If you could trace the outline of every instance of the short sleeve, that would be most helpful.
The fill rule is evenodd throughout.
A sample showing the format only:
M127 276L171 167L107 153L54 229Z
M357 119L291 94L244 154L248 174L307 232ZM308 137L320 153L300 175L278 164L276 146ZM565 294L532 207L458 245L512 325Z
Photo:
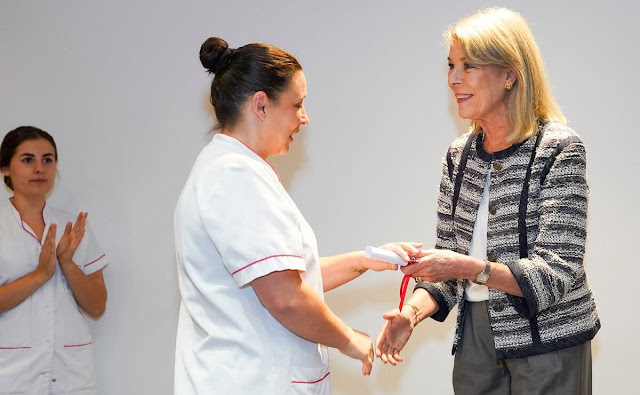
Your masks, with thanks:
M103 268L110 263L106 255L99 245L88 223L85 227L85 234L74 255L73 260L82 270L87 275L94 273Z
M213 164L202 172L196 181L196 193L199 214L206 232L220 254L225 267L239 287L245 286L255 279L275 271L290 270L304 271L306 267L303 257L303 245L296 207L271 169L265 164L241 155L228 155L228 157Z

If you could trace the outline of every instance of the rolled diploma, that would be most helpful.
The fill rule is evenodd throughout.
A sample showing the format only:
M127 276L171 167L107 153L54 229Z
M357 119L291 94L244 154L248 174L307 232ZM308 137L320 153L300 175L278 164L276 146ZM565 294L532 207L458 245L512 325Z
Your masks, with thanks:
M405 261L395 252L370 246L367 246L365 250L365 257L398 265L399 266L407 266L408 262Z

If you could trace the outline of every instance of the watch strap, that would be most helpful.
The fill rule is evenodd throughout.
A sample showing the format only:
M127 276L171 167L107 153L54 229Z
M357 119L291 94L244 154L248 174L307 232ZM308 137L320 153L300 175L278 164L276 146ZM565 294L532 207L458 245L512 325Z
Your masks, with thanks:
M476 279L475 282L476 284L485 285L488 281L490 277L491 267L491 262L487 260L485 260L485 267L482 272L478 274Z

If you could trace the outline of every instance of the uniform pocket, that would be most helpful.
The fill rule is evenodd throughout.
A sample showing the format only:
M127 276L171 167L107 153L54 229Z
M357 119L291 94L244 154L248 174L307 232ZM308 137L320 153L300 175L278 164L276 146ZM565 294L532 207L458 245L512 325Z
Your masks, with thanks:
M92 341L90 332L86 321L72 293L60 292L56 312L61 319L56 320L56 335L59 339L56 345L56 352L60 355L59 366L52 366L53 377L65 378L63 380L57 379L56 390L66 393L71 393L75 391L93 389L95 385L95 378Z
M27 390L29 379L28 373L31 369L32 359L30 322L31 306L31 298L29 297L19 305L1 314L0 315L0 391L10 393L21 393Z
M17 306L1 314L0 315L0 349L10 349L31 346L31 326L30 322L31 314L31 296Z
M329 365L326 365L318 368L308 368L293 366L291 368L291 384L294 394L331 394Z
M91 337L89 329L84 317L72 294L61 293L60 296L56 314L60 317L65 317L56 321L56 334L60 337L62 345L66 347L82 346L91 343Z
M73 391L85 390L88 394L95 389L95 372L93 354L93 347L91 343L88 344L64 345L60 351L60 365L52 367L52 372L54 377L65 378L62 380L57 380L57 385L56 390L66 393L77 393Z
M21 348L4 348L0 349L0 392L5 393L23 393L27 390L29 382L29 372L31 371L32 359L32 351L30 347L23 347Z

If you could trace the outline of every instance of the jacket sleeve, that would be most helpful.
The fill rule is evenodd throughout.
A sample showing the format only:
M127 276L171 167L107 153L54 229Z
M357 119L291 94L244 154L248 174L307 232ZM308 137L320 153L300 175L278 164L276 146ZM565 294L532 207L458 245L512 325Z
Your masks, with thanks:
M520 298L508 295L514 306L523 317L531 318L558 303L571 289L574 283L584 273L583 258L585 249L588 196L589 192L586 177L586 154L584 145L578 138L562 141L556 151L557 155L548 170L541 187L539 212L539 229L532 246L529 250L529 257L506 263L514 275L524 295Z
M442 249L455 250L456 246L452 217L452 208L453 184L448 162L449 152L443 161L441 183L440 181L437 214L437 238L435 248ZM456 293L457 288L456 279L437 283L421 282L416 285L415 289L422 288L428 291L435 299L440 310L431 317L438 321L444 321L457 302Z

